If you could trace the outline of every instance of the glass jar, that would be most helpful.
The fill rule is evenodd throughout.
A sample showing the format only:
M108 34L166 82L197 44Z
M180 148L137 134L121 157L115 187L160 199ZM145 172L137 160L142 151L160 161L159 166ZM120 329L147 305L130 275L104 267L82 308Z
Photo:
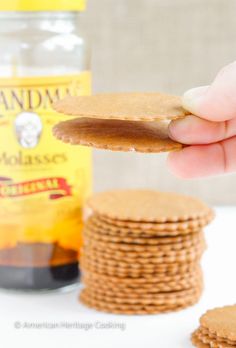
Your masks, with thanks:
M4 4L0 4L0 207L0 288L22 290L44 290L65 288L77 282L79 277L78 262L78 252L81 245L82 206L91 190L91 152L88 148L65 145L53 138L51 128L65 117L54 113L50 104L68 94L75 95L85 95L90 93L89 53L86 41L81 35L78 11L83 10L85 5L83 0L56 0L52 2L43 0L9 0Z

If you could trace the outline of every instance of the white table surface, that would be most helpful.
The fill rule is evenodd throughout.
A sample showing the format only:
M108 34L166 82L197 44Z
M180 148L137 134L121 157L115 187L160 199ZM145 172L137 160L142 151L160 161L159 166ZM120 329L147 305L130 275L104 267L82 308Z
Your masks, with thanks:
M6 348L27 347L86 348L121 348L132 347L139 348L143 347L154 348L192 348L189 338L190 334L198 325L198 318L209 308L236 303L236 279L235 275L236 257L236 207L226 207L217 209L217 218L206 230L208 249L203 259L203 264L205 275L205 289L203 297L198 305L177 313L147 316L125 316L100 313L89 309L78 303L77 299L78 289L68 293L26 294L0 293L0 347ZM41 324L58 325L58 328L25 328L32 324ZM101 325L111 325L111 328L101 328ZM66 323L72 328L61 328ZM89 325L87 332L83 327Z

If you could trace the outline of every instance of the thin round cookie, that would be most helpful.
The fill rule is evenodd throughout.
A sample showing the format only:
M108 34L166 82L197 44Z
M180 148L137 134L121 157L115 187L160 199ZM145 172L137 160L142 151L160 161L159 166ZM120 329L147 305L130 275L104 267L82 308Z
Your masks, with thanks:
M121 244L136 245L145 246L149 245L158 246L158 250L181 250L185 248L188 248L195 245L204 240L203 234L202 232L191 234L191 238L175 243L174 242L170 243L166 243L164 244L162 240L160 244L160 238L150 238L152 237L146 238L126 237L118 235L119 236L115 236L104 234L103 229L98 232L85 227L83 230L83 234L84 240L97 240L98 242L102 242L110 244L111 243L117 244Z
M73 145L80 145L109 150L114 151L118 151L129 152L133 151L147 153L155 153L172 151L181 149L183 145L169 138L168 131L168 124L165 122L139 122L112 120L103 120L84 118L79 118L61 122L53 127L53 135L58 139L66 143Z
M180 256L193 252L201 247L205 247L205 240L203 234L199 239L195 240L187 246L185 243L182 243L182 247L178 248L175 248L174 245L169 244L167 245L142 245L129 243L116 243L104 241L99 241L98 239L88 238L84 238L84 246L91 246L98 250L112 253L114 249L114 253L121 252L128 252L127 255L129 256L133 254L139 253L143 254L148 253L152 256ZM85 235L86 237L86 232Z
M143 239L147 239L154 238L159 241L160 246L161 245L177 243L186 242L192 239L197 234L201 233L202 228L191 229L185 230L184 234L177 231L177 234L171 232L169 236L167 232L165 232L161 231L161 233L155 231L149 230L134 229L122 227L113 227L101 224L94 223L94 220L90 219L85 222L85 228L90 230L92 232L99 233L106 236L113 238L114 237L120 238L139 239L139 238Z
M100 264L99 263L95 264L92 262L86 261L82 259L80 264L81 266L81 270L83 274L90 273L96 273L99 275L111 276L113 277L114 276L118 278L131 278L133 279L144 278L148 279L150 277L154 277L160 280L161 280L159 276L160 272L153 270L149 269L147 272L143 272L139 270L130 269L126 269L119 267L109 267L107 266L105 267Z
M87 278L99 283L103 281L104 283L111 284L115 284L120 286L141 287L147 286L151 284L155 287L155 285L159 282L177 282L180 280L186 279L184 274L171 274L173 275L163 274L149 275L144 273L142 276L135 279L130 277L124 276L120 277L116 275L109 275L99 274L95 271L89 271L83 270L83 277ZM202 277L200 277L200 273L196 271L196 277L198 277L198 279L202 279Z
M123 293L127 293L131 296L142 294L149 294L161 292L169 292L185 290L195 287L201 282L203 281L201 273L197 274L188 276L190 277L184 276L178 280L166 281L164 278L154 284L147 284L140 286L136 286L132 284L106 283L103 282L98 278L96 282L88 276L84 275L82 279L83 280L83 284L89 288L96 288L98 292L101 289L102 292L106 291L114 295L118 293L116 292Z
M203 218L199 219L191 220L183 222L165 223L154 223L126 221L116 220L97 215L90 216L86 223L95 226L100 227L107 231L131 234L144 234L156 236L165 236L169 234L170 236L179 235L185 235L191 232L206 226L207 224L211 222L213 218L213 214L209 212L209 215Z
M114 303L119 303L136 304L140 303L151 304L177 303L176 299L180 302L185 302L186 299L191 298L196 295L200 295L202 287L200 281L193 284L193 285L187 288L178 290L163 291L157 288L155 292L143 292L135 293L133 290L135 289L128 289L128 291L123 291L123 289L116 288L112 289L106 289L101 287L91 286L85 287L86 291L96 298L107 302ZM111 299L115 298L114 301Z
M129 271L137 271L141 272L142 271L146 273L151 273L155 272L169 274L167 273L174 274L183 273L194 272L199 265L195 261L183 263L161 263L153 262L153 259L146 259L146 262L142 262L142 261L138 259L118 260L104 257L104 258L98 257L100 256L93 252L89 254L85 253L81 253L81 259L88 259L95 264L99 263L100 266L107 267L120 268Z
M108 218L104 216L99 216L95 215L96 219L99 220L99 223L103 222L104 227L112 229L117 229L119 228L132 230L136 231L143 231L146 233L152 232L157 235L168 235L184 235L190 232L188 231L197 229L204 227L212 221L214 217L214 215L211 209L209 209L208 214L200 218L187 220L185 221L167 222L161 223L157 222L129 221Z
M157 223L178 222L204 218L209 215L209 207L201 201L192 197L171 193L167 193L148 190L117 190L115 191L109 191L97 194L91 197L87 202L88 207L95 213L110 219L125 221L142 222L153 222Z
M198 330L197 330L192 334L191 338L192 344L198 348L211 348L209 344L204 344L198 337Z
M101 260L106 259L111 260L115 260L121 263L124 259L126 263L155 264L173 264L186 263L195 261L199 261L205 249L204 245L197 248L186 250L181 253L173 252L175 253L163 254L164 253L157 255L152 252L125 252L121 251L109 250L104 251L90 246L84 246L83 251L84 254L91 255L93 254L97 259Z
M222 338L216 335L209 332L209 330L202 327L201 327L198 329L199 333L200 333L205 336L209 337L210 339L217 340L217 342L224 343L231 345L236 346L236 341L233 341L228 339Z
M181 98L177 96L163 94L161 93L105 93L89 96L66 96L65 98L54 103L53 107L57 112L68 115L91 118L111 120L148 121L153 121L170 120L184 117L190 113L182 108Z
M201 331L198 331L197 335L200 341L201 341L205 344L210 344L208 345L212 348L231 348L236 346L236 342L233 343L235 344L230 344L221 340L219 340L216 338L211 338L207 335L201 333Z
M79 298L81 302L85 305L93 309L100 311L117 314L134 315L160 314L169 312L178 311L192 305L198 302L194 299L181 305L155 305L157 306L151 305L129 305L115 304L105 303L101 301L96 300L87 295L83 289Z
M227 340L236 341L236 305L231 305L233 306L228 306L207 311L201 318L200 321L202 327L206 329L211 333L216 335L216 336Z
M110 296L105 293L102 294L94 290L87 288L83 290L92 298L106 303L117 304L128 304L133 305L137 304L152 305L162 305L169 304L176 305L183 304L187 301L193 299L199 299L200 295L202 291L202 287L200 284L198 287L186 290L167 293L159 293L146 296L144 295L133 298L132 297Z

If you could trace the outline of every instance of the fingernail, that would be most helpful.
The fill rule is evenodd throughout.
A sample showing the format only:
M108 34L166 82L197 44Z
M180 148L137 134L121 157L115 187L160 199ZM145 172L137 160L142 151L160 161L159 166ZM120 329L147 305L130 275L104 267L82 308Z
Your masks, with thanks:
M194 114L198 115L199 108L206 92L209 86L204 86L200 87L191 89L184 93L182 100L182 104L184 108Z
M172 139L177 141L184 142L187 140L188 136L188 132L187 132L191 123L191 118L194 116L187 116L187 117L183 119L177 120L172 121L169 125L169 134Z

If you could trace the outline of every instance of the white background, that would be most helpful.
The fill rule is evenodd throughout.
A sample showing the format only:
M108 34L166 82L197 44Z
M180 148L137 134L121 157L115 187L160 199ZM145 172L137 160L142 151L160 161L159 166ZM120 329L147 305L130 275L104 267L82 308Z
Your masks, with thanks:
M205 289L204 294L199 304L184 311L170 314L146 316L119 316L100 313L86 308L78 303L77 297L78 289L72 292L63 294L56 293L44 294L27 294L0 293L0 347L8 348L23 347L82 348L124 348L128 347L169 348L192 348L189 337L191 333L198 325L198 320L200 316L206 309L224 305L236 303L236 280L235 276L236 254L236 207L217 208L217 218L206 230L208 249L203 259L203 264L205 276ZM25 322L41 323L46 322L58 323L65 322L72 323L76 322L81 324L86 323L92 324L119 323L125 325L125 330L115 329L98 329L94 328L87 331L83 329L34 329L14 328L15 322L19 322L23 326Z

